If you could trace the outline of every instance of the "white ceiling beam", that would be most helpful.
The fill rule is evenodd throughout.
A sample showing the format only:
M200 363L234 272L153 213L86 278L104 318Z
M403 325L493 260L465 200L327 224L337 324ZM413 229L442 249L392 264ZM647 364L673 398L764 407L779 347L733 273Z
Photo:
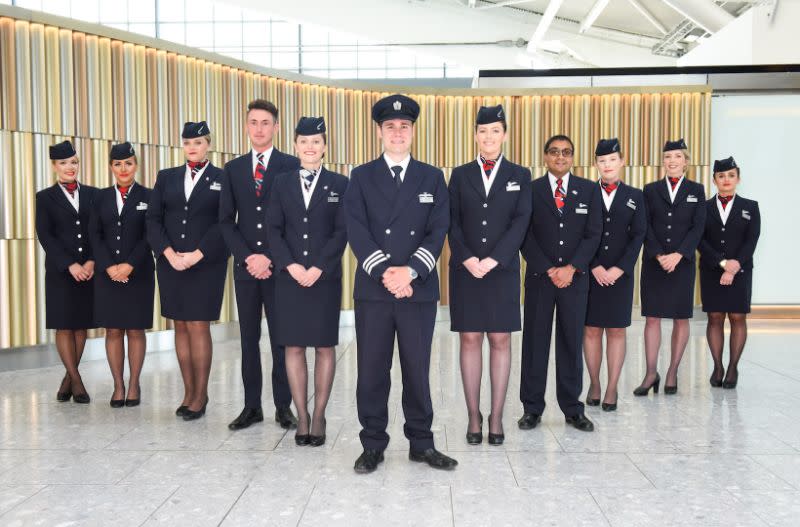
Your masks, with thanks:
M600 15L605 9L610 0L597 0L593 6L580 25L579 29L579 33L583 34L585 32L592 26Z
M528 43L527 50L530 52L535 52L539 44L543 39L545 35L562 4L564 0L550 0L548 5L538 24L536 29Z
M665 3L700 27L710 33L716 33L736 18L712 0L661 0Z
M638 0L628 0L631 5L647 20L663 35L666 35L668 32L667 28Z
M533 0L503 0L505 1L494 2L496 3L482 5L475 8L478 10L484 10L510 6L531 2Z

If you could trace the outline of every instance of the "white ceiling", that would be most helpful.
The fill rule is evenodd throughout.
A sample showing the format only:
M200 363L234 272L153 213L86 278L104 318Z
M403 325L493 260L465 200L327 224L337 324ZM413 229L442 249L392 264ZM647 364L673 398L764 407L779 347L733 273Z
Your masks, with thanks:
M707 33L674 7L723 9L733 16L721 13L723 20L732 19L758 1L740 2L714 2L710 0L610 0L593 25L583 33L579 33L580 24L595 4L595 0L564 0L538 46L530 51L525 50L551 0L513 0L514 5L494 6L510 0L304 0L296 3L283 0L224 0L230 3L301 22L317 24L333 30L355 34L378 42L401 45L412 51L430 54L474 69L591 67L673 66L678 56L695 44L692 36L684 38L684 32L695 36ZM679 26L686 29L668 43L660 30L633 6L634 1L647 10L668 33ZM660 53L654 54L653 47L662 44Z

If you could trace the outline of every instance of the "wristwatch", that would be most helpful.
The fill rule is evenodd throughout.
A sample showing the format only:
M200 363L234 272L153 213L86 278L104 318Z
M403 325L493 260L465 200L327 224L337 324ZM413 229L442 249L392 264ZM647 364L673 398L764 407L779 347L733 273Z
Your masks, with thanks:
M408 267L412 280L416 279L419 276L417 272L413 267L409 266Z
M727 264L727 259L722 259L719 264L721 268L725 269Z

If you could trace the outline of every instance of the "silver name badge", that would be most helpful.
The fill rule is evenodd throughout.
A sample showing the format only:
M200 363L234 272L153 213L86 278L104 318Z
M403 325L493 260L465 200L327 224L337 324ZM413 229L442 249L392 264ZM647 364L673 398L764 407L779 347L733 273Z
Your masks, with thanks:
M688 197L687 195L686 202L689 203L694 203L698 202L698 201L697 197L693 195L689 195Z
M332 196L328 196L327 201L330 203L338 203L339 201L339 196L337 195L330 195Z
M434 198L432 194L428 193L421 193L423 194L419 194L419 202L422 203L434 203Z
M576 208L575 211L576 214L584 214L584 215L588 214L588 208Z
M136 210L147 210L148 208L148 204L144 202L141 202L137 205Z
M219 191L221 191L221 185L219 182L215 182L210 185L210 190Z
M508 182L507 184L506 191L509 192L520 191L520 187L519 183L515 182Z
M629 199L626 205L630 208L634 210L636 210L636 203L633 201Z

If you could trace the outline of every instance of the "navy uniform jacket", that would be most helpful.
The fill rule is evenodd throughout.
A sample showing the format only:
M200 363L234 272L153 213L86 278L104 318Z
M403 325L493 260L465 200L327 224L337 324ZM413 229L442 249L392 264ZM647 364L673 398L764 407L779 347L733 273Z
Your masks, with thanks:
M196 177L202 178L196 184L187 203L184 191L185 164L159 171L156 182L150 196L150 201L146 215L147 225L147 240L155 255L160 257L166 248L171 246L175 252L189 252L199 249L205 255L201 263L216 263L226 261L229 255L220 231L218 219L219 202L224 174L222 170L214 166L209 162L204 171Z
M275 269L282 270L291 264L297 263L307 268L316 267L323 271L320 280L340 279L342 275L342 255L347 243L347 237L344 216L344 198L349 180L343 175L328 171L322 168L307 210L302 194L300 178L297 170L280 174L273 183L267 213L269 247Z
M600 265L607 269L615 266L623 270L625 274L632 275L640 251L647 231L647 216L643 192L639 189L620 182L611 205L611 211L605 209L605 203L601 196L601 201L603 208L603 232L598 250L590 265L590 269Z
M527 263L526 278L546 273L548 269L572 264L581 275L585 276L599 245L603 220L601 191L598 184L571 174L569 178L566 196L564 200L563 215L559 214L547 174L532 182L533 208L530 224L522 251Z
M345 201L345 214L349 243L359 263L354 286L354 300L397 301L382 284L382 275L389 266L411 266L419 275L411 283L413 293L412 297L398 301L434 302L439 299L439 285L436 263L442 249L450 219L448 190L441 170L411 158L402 184L398 190L386 160L382 157L353 169Z
M36 193L36 231L39 241L45 252L45 270L64 273L72 263L84 264L86 261L95 259L90 241L89 232L90 214L97 196L98 189L91 186L79 184L79 213L70 203L57 183Z
M154 262L146 238L146 216L151 190L136 183L130 189L120 215L117 211L116 186L109 187L98 191L91 218L91 237L98 273L104 273L108 267L122 263L128 263L134 268L135 275L154 271Z
M736 259L740 264L742 269L753 269L753 256L760 233L760 214L757 202L736 195L735 199L728 205L733 207L729 214L726 224L723 226L716 202L716 196L706 202L705 206L707 214L705 225L704 235L699 246L701 267L710 270L722 270L718 264L724 259Z
M448 240L451 251L450 268L463 268L463 262L472 257L480 259L490 257L498 262L498 269L519 270L519 250L530 222L531 210L531 174L528 169L510 162L504 157L500 162L496 175L488 196L486 195L481 168L476 161L454 168L449 183L451 222Z
M299 168L299 160L274 148L267 165L266 176L262 182L261 197L256 196L251 152L234 159L227 163L224 168L225 174L219 210L220 227L226 243L234 257L234 279L239 280L256 280L247 270L245 260L252 254L263 254L272 259L268 241L266 220L268 203L276 176L284 172Z
M673 204L670 200L667 181L663 179L647 184L643 190L648 220L648 228L644 244L644 258L649 259L661 255L677 252L690 262L695 261L695 253L703 233L706 216L704 185L683 178Z

